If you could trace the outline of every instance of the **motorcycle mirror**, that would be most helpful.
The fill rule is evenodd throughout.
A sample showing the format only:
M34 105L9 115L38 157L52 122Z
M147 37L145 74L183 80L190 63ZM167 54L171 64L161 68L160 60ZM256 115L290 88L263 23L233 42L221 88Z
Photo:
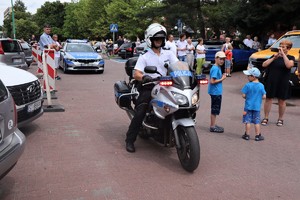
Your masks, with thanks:
M155 66L146 66L144 70L146 73L159 73L157 71L157 67Z

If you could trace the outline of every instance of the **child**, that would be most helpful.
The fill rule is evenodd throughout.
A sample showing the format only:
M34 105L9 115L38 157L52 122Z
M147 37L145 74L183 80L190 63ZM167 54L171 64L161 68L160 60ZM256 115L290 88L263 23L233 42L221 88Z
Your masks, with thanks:
M224 132L224 128L221 127L216 125L216 116L220 114L222 98L223 87L222 86L222 81L226 79L226 75L222 74L221 67L224 64L225 60L225 53L222 51L220 51L215 54L215 63L210 70L210 78L208 86L208 94L210 94L211 98L211 115L210 132L213 132L220 133Z
M248 140L250 139L249 133L250 131L250 127L251 123L253 123L255 127L255 131L256 135L255 137L255 141L259 141L264 140L264 138L261 134L260 129L260 112L262 100L266 98L266 92L264 88L264 85L258 81L258 77L260 76L260 72L256 67L252 67L252 68L243 71L244 74L248 76L248 78L249 82L243 87L241 91L242 93L242 97L245 98L245 103L243 117L243 122L245 125L245 133L242 137L243 139Z
M233 48L231 44L229 43L227 46L227 50L225 52L226 57L225 62L225 72L227 77L231 77L230 70L231 72L231 67L233 64L232 59L233 53L232 55L232 50Z

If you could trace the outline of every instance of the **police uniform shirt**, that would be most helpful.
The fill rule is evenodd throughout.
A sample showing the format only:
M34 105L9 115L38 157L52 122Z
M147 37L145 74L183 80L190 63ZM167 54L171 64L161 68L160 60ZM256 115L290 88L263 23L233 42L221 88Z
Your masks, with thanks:
M150 49L144 54L139 57L134 69L136 69L142 72L147 75L151 76L153 79L161 75L157 74L148 74L144 72L144 68L147 66L155 66L157 67L157 71L163 75L164 77L167 73L167 69L163 66L166 64L170 65L178 61L177 57L176 57L172 51L166 50L165 50L161 48L159 57L156 53L154 53L152 49Z

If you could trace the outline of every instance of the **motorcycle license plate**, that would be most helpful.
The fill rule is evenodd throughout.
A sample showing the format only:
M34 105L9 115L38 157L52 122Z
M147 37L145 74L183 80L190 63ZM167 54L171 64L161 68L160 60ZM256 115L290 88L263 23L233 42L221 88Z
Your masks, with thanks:
M30 113L40 108L41 106L41 101L38 101L32 104L28 105L27 110L29 113Z

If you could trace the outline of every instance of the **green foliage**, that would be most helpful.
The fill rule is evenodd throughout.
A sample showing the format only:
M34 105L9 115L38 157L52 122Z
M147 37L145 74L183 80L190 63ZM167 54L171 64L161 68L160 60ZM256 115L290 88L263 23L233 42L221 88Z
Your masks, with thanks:
M20 39L22 38L26 41L31 37L31 33L36 32L40 29L39 28L33 21L24 19L20 19L16 20L16 30L17 28L16 34L16 38Z
M52 30L53 33L58 34L62 34L62 30L64 25L65 9L66 3L60 3L60 1L50 2L46 1L44 5L41 6L41 8L37 9L37 13L35 14L33 19L36 23L40 29L39 33L40 35L43 31L43 25L46 23L50 24L52 26L53 32ZM53 31L55 30L55 32L54 33Z
M214 29L218 34L218 30L225 30L227 34L237 29L246 34L250 34L263 35L270 31L285 31L290 29L294 25L300 26L300 19L296 17L300 9L300 5L297 0L289 0L288 3L284 0L187 0L184 1L180 0L74 0L70 3L60 3L60 1L51 2L47 2L38 9L36 14L32 16L28 11L22 0L16 0L14 5L15 15L16 33L17 37L28 37L32 34L39 35L42 33L43 24L48 23L52 25L52 33L58 34L60 39L73 38L86 38L99 40L103 38L112 38L112 34L109 29L109 25L113 23L119 25L119 31L115 36L122 35L134 41L136 37L143 39L144 35L144 31L148 25L154 22L162 23L167 28L168 32L177 35L178 31L174 29L179 18L185 25L190 27L196 32L192 36L196 37L205 36L205 28L209 28ZM3 30L12 38L12 31L11 16L4 21Z

